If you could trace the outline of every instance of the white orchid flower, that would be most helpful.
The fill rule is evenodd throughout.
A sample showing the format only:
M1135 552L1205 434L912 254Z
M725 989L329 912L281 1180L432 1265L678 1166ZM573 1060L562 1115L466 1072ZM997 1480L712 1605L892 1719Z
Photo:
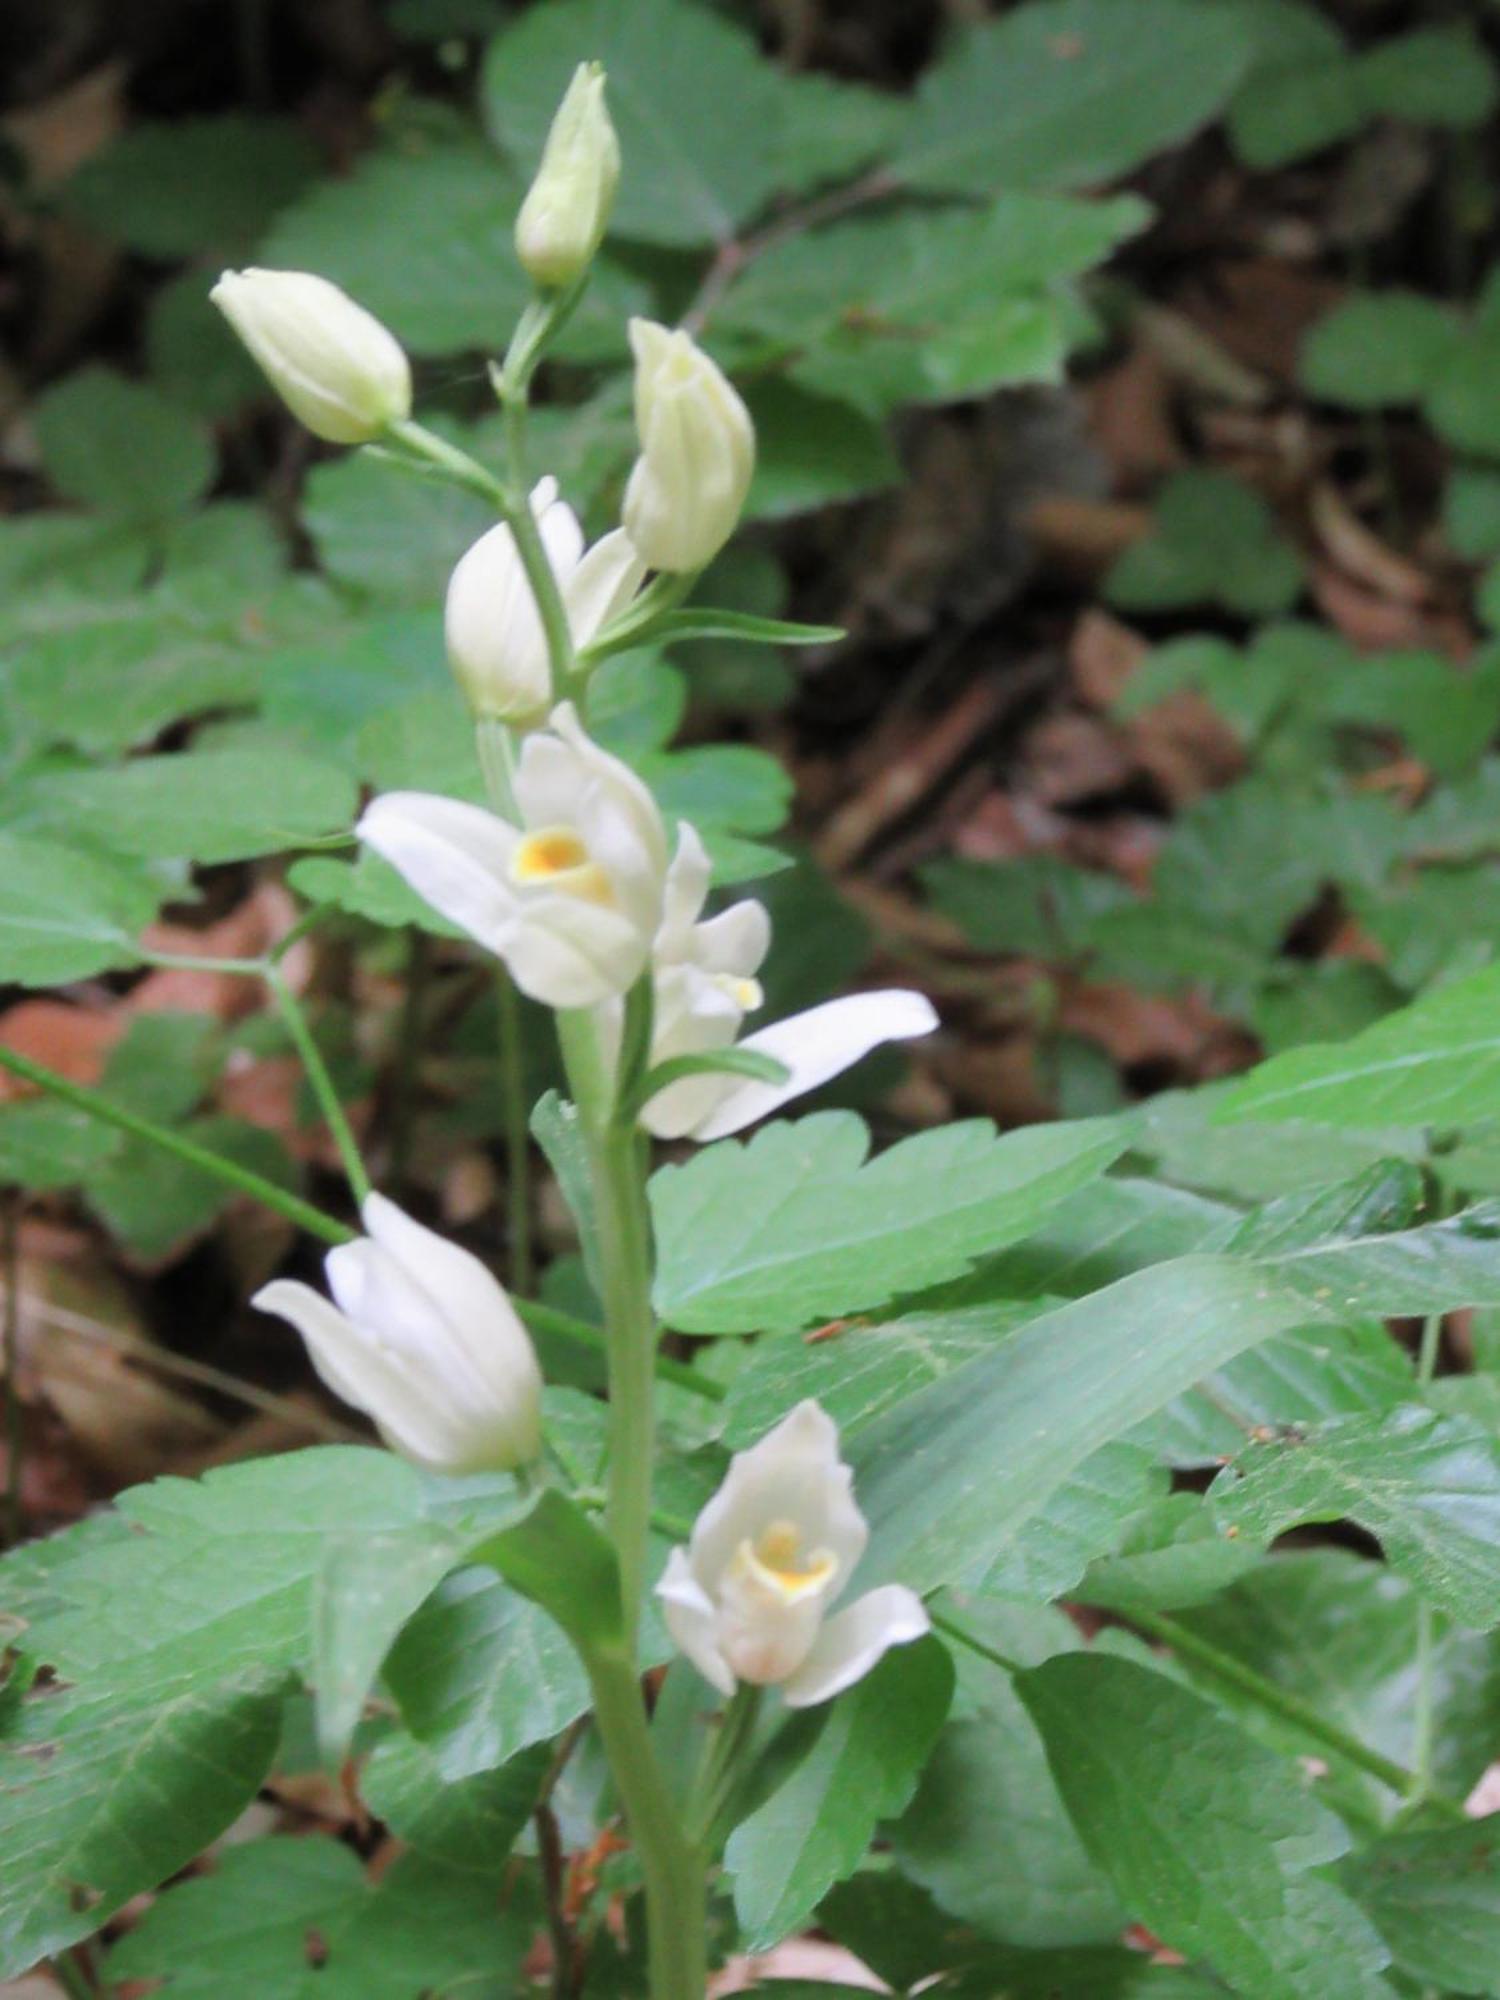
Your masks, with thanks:
M651 1063L737 1047L767 1054L785 1066L787 1078L774 1084L727 1074L705 1074L679 1078L649 1099L640 1116L643 1127L659 1138L709 1140L729 1135L838 1075L885 1042L922 1036L937 1027L937 1014L924 996L900 989L861 993L820 1005L737 1040L746 1015L763 1004L757 974L769 948L772 927L763 905L749 898L708 920L699 920L710 886L711 863L696 830L682 823L678 847L666 880L663 920L653 946L655 1010ZM614 1009L605 1031L617 1046L620 1016Z
M410 416L412 397L411 369L401 345L382 323L331 282L312 273L255 269L224 272L209 294L294 415L316 436L341 445L368 442Z
M252 1303L289 1321L303 1337L318 1375L336 1395L369 1415L390 1448L421 1465L448 1475L515 1468L539 1455L542 1378L529 1336L500 1284L474 1255L414 1221L390 1200L372 1193L361 1207L367 1236L334 1248L324 1262L333 1303L299 1280L275 1280L257 1292Z
M688 1547L673 1550L657 1589L671 1637L709 1683L728 1698L740 1682L778 1685L789 1707L808 1707L828 1700L862 1678L892 1646L915 1641L931 1629L926 1609L914 1592L900 1585L878 1586L829 1617L828 1607L844 1592L867 1544L868 1527L852 1495L852 1470L838 1459L838 1427L815 1401L803 1401L754 1447L735 1456L721 1488L698 1516Z
M567 703L554 710L549 729L529 735L523 746L514 779L520 826L477 806L430 794L399 792L377 797L364 812L356 831L439 913L504 960L521 991L553 1008L591 1007L625 992L643 973L661 917L667 855L665 831L653 795L626 766L591 742Z
M505 721L521 729L532 729L543 719L551 701L552 679L546 635L510 527L501 523L477 540L455 566L447 593L445 619L447 650L456 676L476 714ZM559 499L556 480L546 477L533 490L530 501L548 561L557 581L575 646L582 647L633 598L645 577L645 564L623 530L612 531L585 552L584 534L572 509Z
M744 505L755 463L755 432L748 410L730 381L685 331L635 317L628 326L635 360L634 405L641 452L628 480L622 507L623 524L651 568L667 572L695 572L710 562L732 535Z

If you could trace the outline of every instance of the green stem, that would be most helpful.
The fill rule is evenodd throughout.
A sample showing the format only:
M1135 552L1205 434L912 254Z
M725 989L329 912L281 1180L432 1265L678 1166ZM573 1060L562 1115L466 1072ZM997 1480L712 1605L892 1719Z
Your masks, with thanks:
M79 1085L0 1044L0 1067L34 1084L96 1119L143 1141L251 1197L326 1242L336 1244L351 1240L355 1232L316 1207L259 1175L106 1098L99 1093Z
M1425 1599L1418 1605L1417 1648L1417 1689L1414 1703L1412 1804L1430 1797L1433 1787L1434 1743L1434 1698L1435 1632L1432 1608ZM1440 1312L1429 1315L1424 1321L1417 1361L1417 1380L1424 1389L1433 1381L1440 1355L1444 1315Z
M1419 1788L1416 1774L1387 1758L1332 1723L1300 1697L1280 1687L1172 1619L1142 1610L1130 1613L1131 1624L1228 1687L1234 1688L1268 1713L1273 1714L1313 1742L1360 1769L1407 1800ZM1424 1801L1445 1817L1462 1823L1466 1817L1461 1803L1433 1792Z
M740 1683L719 1720L697 1779L687 1813L690 1838L701 1854L705 1849L738 1781L743 1754L752 1739L760 1712L762 1689L756 1685Z
M290 1035L339 1154L344 1172L358 1205L362 1206L373 1188L334 1085L301 1006L277 968L267 964L262 973Z
M651 1743L641 1686L629 1653L609 1650L587 1659L596 1723L619 1793L642 1871L646 1896L650 2000L702 2000L707 1982L703 1868L684 1829Z

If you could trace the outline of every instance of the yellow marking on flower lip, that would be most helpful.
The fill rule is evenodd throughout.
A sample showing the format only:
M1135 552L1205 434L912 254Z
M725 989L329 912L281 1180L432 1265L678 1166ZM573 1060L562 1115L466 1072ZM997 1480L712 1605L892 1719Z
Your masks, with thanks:
M822 1589L831 1580L837 1568L837 1559L828 1549L805 1550L802 1530L791 1521L777 1520L769 1524L752 1543L747 1538L738 1554L752 1577L790 1604Z
M716 984L742 1012L756 1011L764 1004L764 992L759 982L751 977L742 977L726 973L716 975Z
M613 905L614 895L607 877L591 856L586 844L573 828L555 825L526 834L517 847L510 861L510 878L520 887L545 887L601 905Z

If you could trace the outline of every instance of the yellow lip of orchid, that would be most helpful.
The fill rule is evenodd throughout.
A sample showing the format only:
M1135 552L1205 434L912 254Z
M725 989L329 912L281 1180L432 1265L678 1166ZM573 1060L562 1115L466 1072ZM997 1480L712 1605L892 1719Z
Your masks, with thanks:
M541 828L526 835L518 845L510 863L511 880L519 887L545 887L603 906L611 906L615 899L605 872L593 859L585 842L573 828L562 826Z
M839 1567L836 1555L824 1548L806 1550L802 1531L793 1521L775 1520L752 1541L747 1538L736 1553L748 1575L787 1604L794 1604L822 1590L831 1580Z

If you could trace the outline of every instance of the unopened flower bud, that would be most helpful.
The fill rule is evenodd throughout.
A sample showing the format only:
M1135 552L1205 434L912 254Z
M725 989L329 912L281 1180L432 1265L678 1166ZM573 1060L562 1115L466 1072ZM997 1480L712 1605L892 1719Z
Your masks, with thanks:
M697 347L690 334L638 318L629 323L635 362L635 411L641 451L626 488L622 516L629 537L650 569L691 573L704 567L724 546L737 525L755 465L754 425L741 398L716 364Z
M536 285L553 289L569 286L584 273L602 241L613 205L620 172L620 148L604 101L605 75L599 63L580 63L553 119L538 171L517 217L515 240L519 260Z
M332 283L311 273L251 269L224 273L209 294L291 411L314 435L339 445L369 442L411 414L412 388L408 359L394 336L373 316Z
M500 1284L474 1255L414 1221L390 1200L372 1193L361 1207L366 1236L332 1249L325 1264L332 1301L299 1280L278 1279L258 1291L253 1303L290 1321L303 1336L318 1374L337 1395L368 1414L392 1449L432 1470L455 1475L516 1468L539 1454L542 1378L529 1336Z

